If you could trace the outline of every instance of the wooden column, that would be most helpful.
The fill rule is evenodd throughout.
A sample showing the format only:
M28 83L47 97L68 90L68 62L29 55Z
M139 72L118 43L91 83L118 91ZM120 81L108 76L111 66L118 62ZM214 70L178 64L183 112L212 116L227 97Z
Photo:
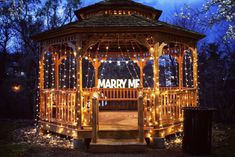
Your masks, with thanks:
M146 64L146 60L143 61L143 57L142 59L141 57L139 62L137 62L138 67L139 65L140 73L140 86L142 89L144 82L143 75L143 71L144 67Z
M57 52L55 55L54 53L54 58L55 58L54 62L55 68L55 89L59 89L59 58Z
M95 87L98 88L98 84L99 74L99 67L97 66L95 66Z
M153 70L154 76L153 74L154 84L154 93L155 97L154 102L154 109L155 115L154 119L155 127L158 127L160 124L160 113L161 111L159 109L159 99L160 95L159 82L159 58L162 54L162 50L166 45L167 44L163 43L161 45L158 43L156 43L153 48L150 49L150 51L153 57Z
M178 57L179 72L178 76L179 82L179 89L183 89L183 57L184 53L180 53L182 54Z
M144 103L143 92L141 91L139 91L138 100L138 124L139 138L139 142L143 143L144 141Z
M197 49L195 45L195 48L190 48L192 52L193 58L193 86L195 90L195 98L196 96L194 104L197 106L198 104L198 65L197 61L198 63L197 58Z
M98 134L98 106L99 108L98 103L98 93L95 92L93 95L92 102L92 143L96 143L97 142Z
M142 89L143 85L143 63L142 58L139 63L140 73L140 86Z
M83 104L82 95L82 59L81 57L77 57L77 67L76 65L77 73L77 87L76 102L76 108L75 106L76 113L75 111L76 115L76 125L77 125L76 127L77 129L81 127L82 125L82 119L83 115L82 110L82 102Z
M156 111L158 106L159 106L159 97L160 93L159 86L159 56L157 54L159 48L159 44L158 43L155 47L155 52L153 57L154 59L153 65L154 67L153 66L154 76L154 91L155 95L154 104L154 110ZM154 118L155 118L155 126L159 126L160 122L160 116L158 112L157 111Z
M40 81L39 79L40 83L40 85L39 83L40 87L40 90L44 89L44 65L43 64L44 60L44 56L41 56L39 62L39 68L40 76L39 77Z
M45 118L46 113L45 112L44 103L45 99L44 99L41 91L44 89L44 64L43 66L44 58L42 51L39 59L39 93L40 97L39 100L40 104L39 109L39 119L44 118Z
M91 61L95 71L95 88L98 88L98 84L99 74L99 67L101 64L102 63L98 60L98 56L97 59L95 61Z
M40 80L39 84L40 100L40 108L39 106L40 110L39 108L40 116L41 119L42 115L43 115L44 120L46 117L46 119L48 118L46 114L47 111L46 100L43 94L42 95L42 91L44 88L44 59L45 61L44 55L46 51L47 51L49 47L47 46L43 46L42 45L41 50L39 57L39 82Z

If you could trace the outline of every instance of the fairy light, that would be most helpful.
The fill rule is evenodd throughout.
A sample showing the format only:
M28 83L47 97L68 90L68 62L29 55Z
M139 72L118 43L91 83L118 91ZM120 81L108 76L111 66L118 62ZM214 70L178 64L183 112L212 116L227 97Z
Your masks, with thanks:
M38 76L37 82L36 95L36 107L35 112L36 110L35 115L36 115L35 118L34 127L35 125L37 131L39 128L38 121L41 117L40 116L40 82L41 70L43 67L39 64ZM39 54L38 63L41 63L40 62L40 56ZM42 62L44 59L44 55L42 58Z
M52 87L50 88L55 88L55 59L56 59L54 55L55 53L55 50L53 49L54 50L52 54L54 54L52 55L52 59L51 62L52 60L51 65L51 70L52 68L51 72L52 82Z
M60 83L62 83L61 87L64 88L65 88L65 58L62 62L62 67L61 65L62 69L61 75L62 77L62 82Z
M167 55L167 64L168 72L169 76L168 74L169 81L168 79L169 82L169 86L171 91L172 83L172 73L171 62L170 55Z
M49 59L49 52L46 52L45 63L45 87L46 89L49 88L49 70L48 72L49 68L49 64L48 61L49 63L48 57Z
M162 58L163 63L163 67L164 81L164 86L167 86L167 82L166 73L166 66L167 68L166 60L163 56Z
M71 78L71 72L72 66L71 65L72 61L71 58L72 60L71 51L68 55L68 88L71 88L71 82L70 84Z
M60 73L62 85L63 88L78 88L79 90L80 85L75 81L77 76L77 80L79 81L79 71L76 67L76 62L75 58L77 54L70 51L67 58L64 59L61 66ZM53 63L55 58L52 57L53 62L50 61L50 57L46 56L45 66L47 69L45 76L47 81L46 82L46 87L49 88L49 87L53 88L55 83L54 80L54 75L55 71ZM176 65L176 77L172 76L173 71L171 63L170 56L164 59L164 73L167 68L168 70L168 74L170 79L169 84L170 82L170 89L172 85L172 78L178 80L178 66L174 59L174 65ZM126 63L125 64L132 78L134 78L132 73L135 72L137 78L139 77L134 64L136 60L133 61L127 60L131 58L129 53L129 57L124 57L123 53L121 53L122 57L122 63ZM148 126L159 125L159 127L163 127L162 120L162 115L164 114L162 110L162 105L156 107L156 112L159 116L159 122L152 123L153 119L151 116L145 118ZM185 66L186 78L186 84L187 88L190 83L192 83L189 79L192 77L191 69L192 63L192 59L190 56L183 61L190 64ZM154 98L155 96L160 94L159 88L149 95L145 95L144 107L148 106L149 113L153 113L154 110L151 108L152 106L147 105L147 101L151 101L151 98ZM48 98L47 108L52 108L52 104L56 101L57 97L55 93L51 93L49 99ZM173 112L172 107L173 102L168 101L167 104L172 108L166 112L170 115L168 117L174 121L175 115ZM87 106L82 108L82 111L77 111L77 114L88 112L89 112L89 106L91 102L87 101ZM172 132L176 129L172 127L167 129L161 133L162 138L167 134ZM89 125L89 120L82 114L82 125L85 126ZM71 134L74 138L77 135L75 131L68 130L64 131L69 135ZM68 109L67 100L62 99L62 108ZM106 64L102 64L101 77L102 78L104 77L104 73ZM67 113L62 111L62 120L69 120L65 118ZM90 82L90 88L92 85L94 75L94 70ZM151 138L153 134L153 130L149 130L148 135ZM139 58L139 62L145 62L146 58ZM143 72L143 80L147 81L148 84L148 80L145 77L147 76ZM61 122L62 127L57 132L64 132L62 123ZM121 66L121 61L117 59L117 65ZM111 59L107 61L109 63L116 62ZM132 72L129 68L130 64L133 68ZM50 130L50 125L46 126L47 130ZM100 58L96 58L92 60L95 62ZM47 110L46 117L49 117L49 114ZM155 82L158 87L160 82ZM77 123L73 121L73 125L77 125ZM108 63L106 62L101 60L102 63ZM158 81L159 77L155 76ZM135 51L135 47L132 47L134 51ZM107 52L109 48L106 47ZM88 76L90 70L88 69ZM75 119L78 121L80 118ZM65 49L65 55L67 52ZM47 66L51 63L51 66ZM155 58L158 62L157 57ZM78 105L81 106L80 102ZM122 47L117 47L120 49ZM138 57L135 58L138 60ZM152 51L151 49L150 47L150 51ZM48 69L52 68L52 70ZM158 71L159 74L159 68ZM177 130L180 131L180 129ZM193 63L194 65L194 60ZM40 76L40 71L39 74ZM178 94L177 97L178 99ZM50 112L53 110L49 111ZM50 117L49 120L50 122ZM88 63L89 64L89 60Z
M175 68L176 66L175 71L176 69L175 76L175 86L178 86L179 84L179 80L178 76L179 70L178 71L179 65L177 61L176 59L174 63L175 63Z
M148 82L148 79L146 79L146 76L143 69L143 80L141 80L145 82L143 83L146 83L149 88L150 86ZM139 77L136 71L136 67L134 65L132 61L131 64L133 68L138 79L139 79ZM136 54L136 52L132 42L131 43L131 44L134 49L133 49L135 54ZM134 63L136 63L138 59L136 56L136 55L133 56L136 57L136 60L134 60ZM141 49L141 51L143 51L139 45L137 44L136 44L139 49ZM143 58L142 61L143 62L146 60ZM130 54L129 57L130 59Z
M188 55L188 60L189 64L188 62L189 66L189 70L188 68L189 72L188 76L190 80L189 84L190 82L190 87L193 87L192 77L193 79L192 74L192 63L191 52L189 52Z
M86 55L85 59L87 62L87 69L88 67L87 74L85 75L86 79L86 87L87 89L89 84L89 80L90 66L89 61L87 56Z
M121 51L122 61L126 63L125 65L128 70L129 73L132 79L134 78L130 70L128 65L127 65L128 62L125 61L124 59L125 57L122 50L122 48L120 48L120 51ZM119 44L118 44L119 45ZM126 48L127 49L127 48ZM127 51L128 51L128 50Z
M187 61L187 51L184 57L184 64L185 78L185 82L187 89L188 87L188 74Z
M120 61L117 61L117 65L120 66L120 64L121 66Z
M69 80L69 75L67 67L69 66L69 55L67 54L67 50L65 47L65 52L66 58L64 60L64 76L63 74L64 79L64 83L63 88L68 88L69 83L68 78Z

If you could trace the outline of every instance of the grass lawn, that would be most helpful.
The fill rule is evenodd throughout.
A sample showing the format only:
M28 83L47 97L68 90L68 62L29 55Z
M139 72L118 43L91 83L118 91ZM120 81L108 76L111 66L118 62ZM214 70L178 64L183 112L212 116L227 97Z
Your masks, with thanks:
M235 125L234 124L230 125L225 125L221 126L226 134L227 136L225 141L221 141L220 144L220 146L214 148L213 147L212 152L217 155L215 156L222 157L235 157Z
M26 144L20 144L14 143L14 139L12 137L12 133L14 130L19 128L28 126L29 124L22 121L23 122L16 121L18 122L16 122L12 120L0 120L0 156L3 157L19 157L23 156L26 151L30 148L30 145Z
M129 157L133 156L134 157L171 157L196 157L189 155L185 154L180 150L169 150L165 149L149 150L147 152L138 154L134 153L122 153L124 154L116 153L94 154L83 151L66 149L61 148L45 147L37 145L34 145L26 143L20 143L16 141L12 138L12 133L15 129L22 128L30 125L30 123L26 121L0 120L0 157L57 157L74 157L91 156L102 157L115 156L119 157L120 156ZM231 157L235 156L235 125L222 125L222 126L228 137L226 141L222 141L221 145L212 148L212 157Z

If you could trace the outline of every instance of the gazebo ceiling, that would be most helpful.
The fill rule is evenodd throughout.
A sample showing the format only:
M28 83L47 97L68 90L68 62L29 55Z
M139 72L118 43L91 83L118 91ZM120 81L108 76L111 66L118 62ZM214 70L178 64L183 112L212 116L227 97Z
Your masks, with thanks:
M105 53L106 52L118 52L123 53L134 52L132 53L139 52L148 52L148 50L145 46L141 45L136 41L123 41L116 40L112 41L100 41L93 45L88 48L88 51L92 52L97 51Z

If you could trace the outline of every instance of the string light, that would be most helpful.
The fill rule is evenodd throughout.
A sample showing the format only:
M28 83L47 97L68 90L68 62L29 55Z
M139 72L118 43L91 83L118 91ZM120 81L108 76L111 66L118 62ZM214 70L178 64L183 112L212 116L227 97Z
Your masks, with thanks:
M80 87L76 80L80 79L78 76L83 74L79 74L76 64L76 60L75 59L77 54L69 49L65 48L64 56L66 54L66 58L62 60L59 70L60 81L59 82L61 89L60 88L62 94L58 97L54 91L53 93L53 89L55 85L55 57L47 54L45 58L44 70L45 76L44 80L45 84L48 89L49 97L45 100L49 100L46 104L46 120L51 121L51 114L53 117L53 111L54 105L59 98L61 106L62 110L61 116L63 121L72 121L67 114L71 114L72 110L71 108L75 108L75 105L73 107L70 103L75 104L75 100L76 94L71 102L71 94L67 94L67 90L73 88L75 89ZM164 123L162 122L164 114L169 114L168 118L175 122L176 112L173 108L176 102L178 107L179 106L175 99L179 99L179 95L177 95L177 98L172 98L166 102L169 108L167 112L162 109L164 106L160 105L153 109L153 101L156 95L160 95L161 97L162 92L158 89L152 93L152 91L144 93L144 107L146 107L148 114L145 118L146 122L147 122L146 126L158 126L162 128ZM120 46L117 47L121 52L121 60L117 60L117 65L120 66L123 62L127 68L129 73L132 78L139 78L135 63L140 62L146 62L146 55L141 56L135 55L134 61L130 61L130 52L128 57L124 55ZM178 76L173 76L173 66L176 66L175 73L178 74L178 64L174 59L173 65L170 64L171 62L169 54L167 58L164 59L164 73L166 69L167 71L170 87L170 91L173 91L172 86L173 85L172 80L179 80ZM79 106L83 106L82 110L73 111L73 113L81 114L81 120L83 126L87 126L91 124L89 118L91 116L84 116L84 114L89 112L91 101L87 100L85 105L78 103ZM189 56L188 60L184 58L185 64L186 79L186 87L193 85L191 80L194 75L194 73L192 77L192 62L194 65L194 60ZM58 132L70 134L75 137L74 129L73 131L69 130L64 131L64 126L67 125L67 122L63 123L61 121L61 127ZM102 64L102 68L100 76L104 79L105 68L107 61L100 60ZM93 79L96 73L93 71L91 79L87 78L87 88L92 86ZM167 130L162 132L162 136L164 136L170 132L173 132L174 128L172 127ZM143 79L147 85L149 80L145 78L147 76L143 72ZM73 125L77 125L76 121L80 120L79 118L73 118ZM155 131L151 130L148 132L150 139ZM159 115L159 118L155 123L154 118L155 114ZM154 59L155 62L158 61L158 57L152 57L152 56L148 59ZM188 100L191 93L187 94L184 94L185 98ZM87 76L89 76L90 68L89 60L88 62L88 71ZM91 60L98 63L99 59L98 57ZM108 63L116 62L109 57ZM171 53L176 53L176 47L173 51L168 48ZM46 126L50 131L50 125L47 124ZM132 45L132 49L135 51L136 47ZM81 93L83 99L85 102L85 96ZM106 51L108 51L110 47L106 46ZM159 82L155 82L157 87L159 86ZM155 76L158 81L160 76ZM131 65L134 69L129 69ZM151 46L150 50L151 52L153 48ZM94 48L90 47L89 49L91 50ZM126 48L128 53L130 50ZM84 59L88 60L88 56ZM164 94L167 95L168 91ZM177 83L173 84L177 86ZM157 72L159 73L159 68ZM51 53L55 54L56 52ZM135 77L133 74L134 71ZM80 94L80 91L77 92ZM107 53L105 56L107 57ZM66 90L63 88L67 88ZM99 50L99 48L96 49Z

